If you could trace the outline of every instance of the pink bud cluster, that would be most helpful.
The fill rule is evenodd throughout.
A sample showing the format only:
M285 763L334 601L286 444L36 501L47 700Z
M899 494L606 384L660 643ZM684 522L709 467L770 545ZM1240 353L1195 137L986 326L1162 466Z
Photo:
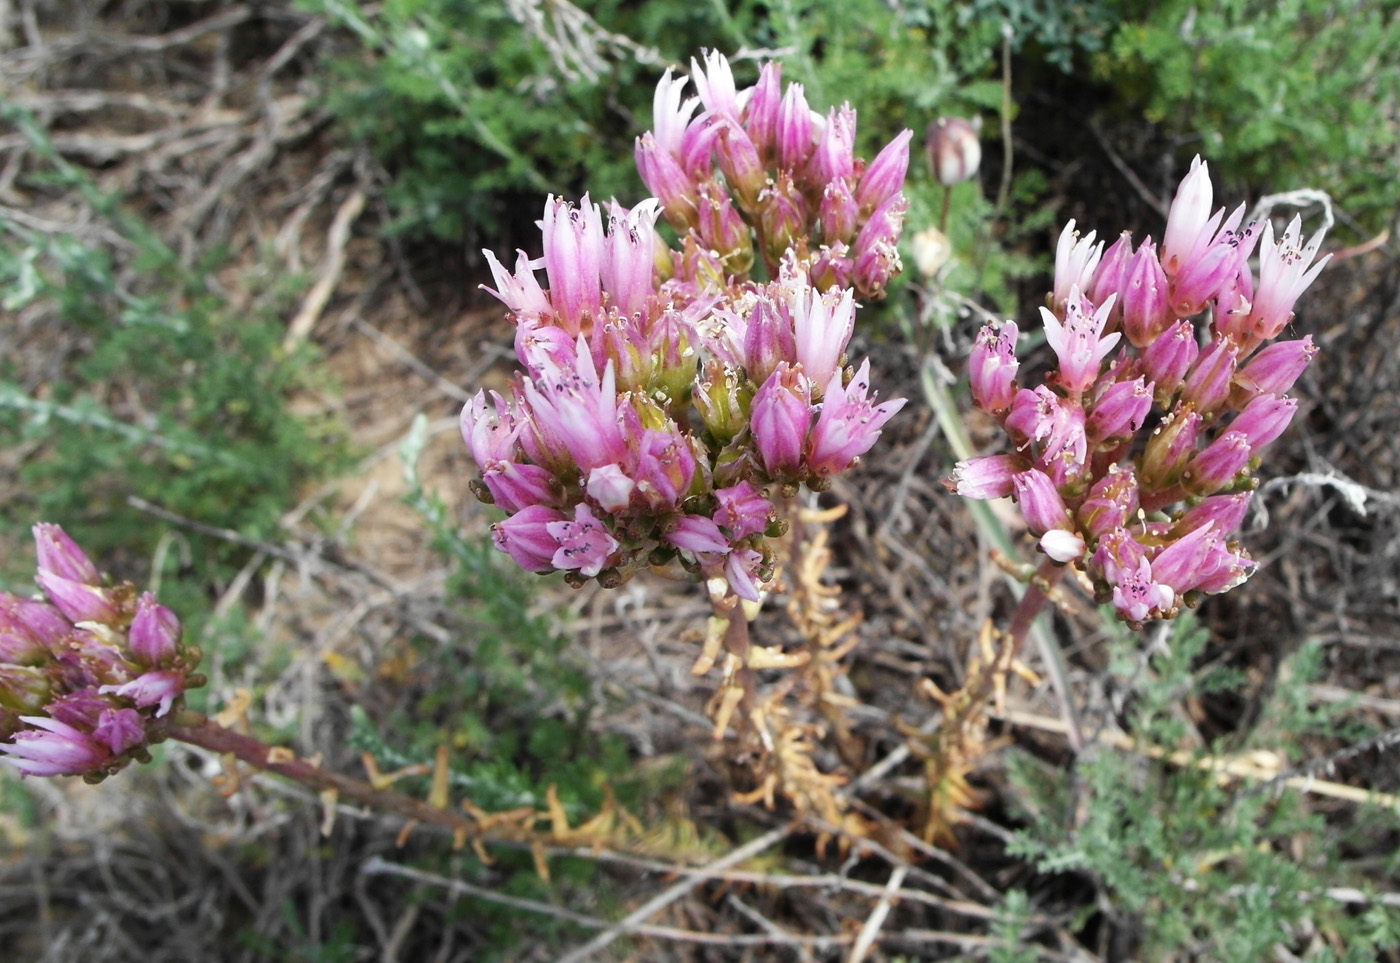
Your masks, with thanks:
M685 97L687 79L665 74L655 92L653 129L636 140L636 160L643 181L663 206L666 219L682 235L682 250L676 256L678 276L696 281L712 278L746 280L757 250L771 278L788 252L794 250L818 290L853 287L861 297L878 297L901 268L897 245L908 203L901 191L909 160L910 131L903 131L868 164L855 156L856 113L847 103L822 115L809 109L801 83L783 86L778 62L764 64L754 87L737 91L730 64L719 52L709 52L701 64L692 60L691 77L697 96Z
M33 528L38 558L37 582L48 600L28 599L0 592L0 755L27 776L81 775L95 781L118 771L133 760L148 761L147 745L162 738L162 726L187 689L204 685L203 677L192 672L200 652L182 643L179 619L148 592L139 594L132 584L111 585L102 579L93 563L58 525L40 523Z
M1314 262L1323 233L1303 242L1297 216L1277 239L1269 222L1241 227L1244 209L1212 211L1212 188L1206 164L1197 157L1173 200L1160 249L1148 237L1135 251L1126 232L1109 248L1067 225L1058 242L1053 290L1040 314L1058 366L1034 389L1017 384L1016 324L988 325L978 337L968 365L974 403L998 419L1014 444L1014 452L961 461L949 486L974 498L1014 497L1041 550L1057 562L1083 564L1104 603L1111 601L1120 617L1131 623L1172 617L1203 594L1225 591L1249 577L1256 565L1232 537L1250 502L1261 451L1287 429L1298 404L1286 394L1317 351L1310 337L1272 343L1293 316L1293 304L1329 259ZM1204 312L1207 322L1199 333L1193 319ZM1257 275L1249 261L1259 245Z

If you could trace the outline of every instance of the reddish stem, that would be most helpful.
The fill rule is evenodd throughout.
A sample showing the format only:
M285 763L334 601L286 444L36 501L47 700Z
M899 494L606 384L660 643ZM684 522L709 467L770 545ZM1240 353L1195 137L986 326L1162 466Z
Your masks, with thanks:
M320 791L334 791L342 801L351 801L380 810L395 813L418 823L442 827L455 833L475 834L480 830L475 821L464 815L432 806L426 802L394 791L376 789L369 783L322 769L283 750L279 751L255 738L235 732L197 713L185 713L167 731L171 738L224 755L228 754L257 769L274 773Z
M1048 599L1049 594L1064 575L1067 567L1045 557L1041 562L1026 589L1013 616L1008 632L1014 642L1014 651L1018 651L1022 646L1032 624Z

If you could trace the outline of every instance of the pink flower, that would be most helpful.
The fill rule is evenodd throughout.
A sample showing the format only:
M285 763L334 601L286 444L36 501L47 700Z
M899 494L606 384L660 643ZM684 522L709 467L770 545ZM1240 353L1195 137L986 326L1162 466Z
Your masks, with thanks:
M1014 351L1019 331L1014 322L1008 320L1003 325L987 324L980 331L971 353L968 366L969 378L973 399L979 408L990 413L999 412L1009 408L1015 396L1015 379L1019 366Z
M869 395L869 360L865 359L847 387L842 385L842 371L835 372L828 383L820 412L807 444L807 464L818 477L833 475L848 468L874 445L884 424L906 403L906 399L895 399L875 406Z
M485 390L480 390L463 408L460 419L462 436L478 466L483 467L492 462L513 459L516 455L516 439L519 429L510 405L499 393L492 391L493 404L488 408Z
M1229 397L1239 352L1237 347L1227 339L1218 338L1206 347L1188 373L1181 388L1181 400L1194 406L1195 410L1204 417L1212 415L1225 405Z
M1122 337L1119 333L1103 334L1112 305L1111 299L1088 315L1085 309L1094 309L1080 294L1080 289L1076 283L1070 287L1064 306L1065 319L1063 323L1050 311L1042 306L1040 310L1045 324L1047 342L1056 353L1059 363L1059 381L1068 390L1076 393L1085 391L1097 380L1102 361Z
M677 157L659 144L652 133L648 132L636 139L634 154L639 174L648 191L658 198L668 222L679 231L684 231L697 225L696 187L693 180L682 167Z
M822 240L828 243L851 240L855 233L860 211L855 197L846 178L838 178L828 183L822 192L818 210Z
M614 203L610 213L608 233L602 258L601 275L602 284L620 314L626 316L645 311L647 302L653 291L655 224L660 212L657 199L648 198L629 210Z
M614 367L611 361L606 364L600 379L590 353L582 343L579 347L576 368L572 371L558 373L555 379L526 380L523 384L525 398L546 439L553 438L566 449L576 465L585 473L606 464L620 463L626 457L627 449L619 427Z
M542 223L544 264L550 287L550 299L561 326L572 335L578 335L585 318L596 316L601 308L601 271L604 252L604 237L600 211L585 194L577 207L561 198L548 197Z
M726 57L717 50L702 51L704 59L704 69L693 57L691 61L691 76L703 104L711 114L736 121L739 119L739 108L735 83L730 65Z
M524 508L492 526L493 541L497 549L510 555L515 562L527 571L538 572L548 572L554 569L553 558L559 547L558 541L549 533L548 525L566 520L567 516L555 509L533 504Z
M675 547L696 555L711 554L722 554L730 552L730 543L715 521L707 517L696 515L683 515L675 523L673 529L664 536L664 540Z
M1074 291L1082 292L1090 290L1104 247L1102 243L1095 244L1096 233L1092 231L1085 237L1081 238L1075 229L1075 222L1072 218L1067 222L1058 239L1055 259L1053 293L1053 304L1058 311L1072 300L1079 300Z
M1258 351L1235 375L1235 384L1250 398L1263 394L1282 395L1290 389L1318 351L1310 334L1303 339L1279 342L1267 346Z
M1271 395L1260 395L1249 402L1229 425L1230 430L1243 433L1248 439L1252 456L1279 437L1289 425L1297 409L1297 400L1289 398L1282 398Z
M638 491L655 510L674 508L689 492L698 467L695 454L688 437L671 427L659 429L645 429L638 447L637 463L632 472Z
M93 736L96 741L104 745L115 755L120 755L143 743L146 737L145 724L138 710L127 708L106 708L101 712L97 723L93 730Z
M771 574L762 571L763 557L758 551L747 548L740 548L731 552L725 559L725 573L730 586L739 597L752 602L760 602L759 580L766 581Z
M850 289L829 291L825 296L810 286L794 287L789 296L787 305L793 321L795 342L795 357L814 386L825 386L839 369L839 360L854 330L855 312L854 295Z
M62 577L42 567L36 575L36 580L55 607L73 623L94 622L111 624L117 622L120 616L110 592L95 585Z
M552 559L554 567L561 570L576 570L586 577L594 577L608 564L610 557L620 546L586 504L580 503L575 509L574 519L549 522L545 525L547 532L559 543Z
M508 273L491 250L483 250L496 285L495 289L481 285L483 289L505 304L516 322L523 319L537 321L553 315L553 308L535 276L534 271L543 265L543 260L530 260L525 252L518 250L515 274Z
M767 179L767 174L756 147L745 130L736 120L726 119L716 122L715 156L728 184L744 209L751 212L755 210L759 197Z
M1153 397L1153 385L1139 377L1130 381L1120 381L1110 384L1095 401L1087 417L1085 429L1090 442L1097 444L1116 439L1124 439L1132 437L1142 425L1151 408Z
M586 489L588 496L595 500L605 512L620 512L627 508L636 483L624 473L620 466L613 464L596 467L587 476Z
M768 166L776 159L778 132L782 99L781 64L776 61L769 61L761 67L757 84L751 89L743 114L744 126Z
M1162 402L1176 393L1186 373L1196 361L1200 351L1192 325L1186 321L1179 321L1161 333L1141 354L1142 365L1149 379L1155 383L1157 401Z
M774 511L772 503L758 491L747 479L736 485L716 490L715 494L718 505L713 520L729 533L730 538L736 541L765 530Z
M1145 348L1157 340L1167 325L1173 320L1168 299L1168 280L1158 259L1156 248L1148 238L1135 254L1127 270L1121 289L1122 326L1127 339L1135 348Z
M1209 223L1213 198L1213 191L1207 164L1197 155L1193 160L1189 173L1181 182L1169 211L1167 224L1162 243L1162 263L1168 276L1173 276L1199 247L1204 247L1215 227Z
M29 727L15 734L10 744L0 744L0 752L26 776L82 775L99 771L111 758L110 753L87 734L67 724L42 716L21 716L19 720Z
M1072 529L1072 517L1062 497L1048 475L1035 468L1013 475L1012 481L1016 501L1031 533L1038 536L1055 529Z
M1286 228L1282 239L1276 243L1271 222L1265 222L1260 252L1259 281L1247 321L1256 336L1264 341L1276 337L1291 318L1296 300L1325 267L1332 255L1328 254L1314 265L1313 260L1322 242L1325 232L1320 230L1304 245L1301 241L1301 218L1295 215Z
M847 103L838 108L831 108L817 139L817 146L809 161L808 170L811 181L817 185L823 185L836 178L850 176L854 169L854 145L856 126L856 113Z
M109 693L132 699L138 708L154 705L158 706L155 716L160 717L168 713L175 699L181 695L185 688L185 674L172 670L146 671L129 682L119 685L105 685L98 688L99 693Z
M875 211L857 236L852 247L853 262L852 280L859 293L868 297L881 297L887 284L903 269L897 245L902 232L903 219L909 205L908 198L900 193L889 198Z
M660 148L677 157L681 154L683 136L699 103L698 97L682 100L687 77L674 78L669 68L658 83L654 94L653 107L652 135Z
M508 461L494 461L482 466L482 479L492 497L493 503L506 512L516 512L528 506L538 504L552 504L559 500L558 484L553 473L545 468L531 464Z

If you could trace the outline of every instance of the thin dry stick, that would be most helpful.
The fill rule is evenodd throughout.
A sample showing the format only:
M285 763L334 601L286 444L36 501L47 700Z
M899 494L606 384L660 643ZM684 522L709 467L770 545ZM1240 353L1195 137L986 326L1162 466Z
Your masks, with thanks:
M298 313L289 326L283 342L283 350L292 351L310 335L337 285L345 263L345 251L353 224L363 210L366 200L366 192L358 186L339 206L328 233L326 252L318 280L306 296Z
M878 935L890 910L892 897L900 890L910 867L902 864L895 866L879 900L871 912L857 938L847 959L847 963L861 963L875 942Z
M359 871L365 875L392 875L444 888L452 892L560 919L589 929L601 929L611 925L606 920L558 907L551 904L510 896L461 881L392 863L375 855ZM627 932L647 937L725 947L747 947L784 945L824 950L849 944L850 936L799 936L773 932L761 935L707 933L639 922L632 925ZM560 963L573 959L572 955L563 959Z
M704 877L694 876L680 881L650 900L595 938L560 959L558 963L580 963L606 947L626 933L643 933L643 921L688 894ZM705 868L715 871L723 870L756 856L787 838L800 824L792 823L774 829L715 861Z
M1400 728L1395 728L1286 772L1279 772L1270 760L1252 753L1232 757L1198 756L1191 752L1140 744L1124 734L1115 735L1109 742L1117 749L1136 752L1182 767L1191 766L1234 778L1258 781L1240 793L1242 797L1258 795L1283 786L1312 794L1358 803L1392 807L1400 806L1400 795L1365 789L1317 778L1314 774L1347 759L1371 750L1382 750L1400 742ZM1066 731L1061 720L1009 708L999 716L1011 724L1063 735Z

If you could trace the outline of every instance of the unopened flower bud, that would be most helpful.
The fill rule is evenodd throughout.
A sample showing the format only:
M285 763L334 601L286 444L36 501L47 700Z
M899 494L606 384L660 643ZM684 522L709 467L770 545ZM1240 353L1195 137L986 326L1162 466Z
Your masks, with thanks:
M1297 400L1290 398L1283 398L1271 395L1261 395L1252 400L1229 425L1229 430L1241 432L1248 438L1252 456L1257 455L1261 449L1275 440L1285 431L1297 410Z
M750 214L756 211L759 195L764 186L767 175L757 149L747 133L737 122L727 121L719 127L715 150L718 163L730 188L742 208Z
M753 263L752 236L748 226L733 205L729 194L720 185L711 183L702 188L699 199L697 232L704 244L717 253L725 266L726 273L741 276L747 274Z
M790 175L803 169L812 152L813 144L813 122L811 110L805 97L803 84L793 83L787 88L780 106L777 148L779 167Z
M1164 405L1177 391L1186 373L1195 362L1200 352L1192 325L1187 321L1179 321L1156 338L1141 355L1142 364L1147 376L1155 385L1155 399L1159 405Z
M854 147L856 127L856 113L847 103L838 108L831 108L817 139L816 148L810 158L808 168L809 179L814 186L821 186L839 177L850 177L854 169Z
M773 166L777 159L779 123L782 102L781 65L779 61L769 61L762 66L757 83L753 87L743 114L743 126L757 149L765 167Z
M1190 403L1196 411L1204 417L1210 417L1225 405L1229 397L1231 381L1234 376L1238 351L1232 343L1225 339L1217 339L1206 347L1185 377L1181 390L1181 400Z
M1125 231L1103 254L1086 292L1093 303L1101 304L1106 302L1110 293L1118 296L1110 317L1110 327L1115 327L1120 323L1123 310L1124 291L1133 259L1131 232Z
M1094 403L1086 419L1086 434L1091 444L1097 445L1117 439L1123 439L1135 434L1150 411L1153 399L1153 386L1142 377L1129 381L1119 381L1110 385Z
M697 389L692 396L706 429L720 447L727 445L747 425L749 408L754 390L749 382L741 382L736 371L716 360L709 360L697 384Z
M39 569L49 572L68 580L94 586L101 584L101 579L95 565L58 524L40 523L33 526Z
M971 178L977 172L981 158L981 149L977 131L973 124L960 117L940 117L928 126L925 136L925 144L931 172L936 180L944 186L951 186Z
M119 620L120 614L111 591L94 585L61 577L51 571L41 568L35 578L48 597L64 616L74 623L93 622L112 624Z
M1251 454L1248 437L1240 431L1229 431L1219 437L1192 458L1182 477L1182 487L1191 495L1206 495L1219 491L1231 485L1246 467Z
M1202 500L1185 511L1173 527L1173 532L1178 536L1212 523L1216 531L1225 535L1239 528L1244 519L1253 496L1250 490L1223 495L1213 495Z
M809 383L799 368L793 368L785 362L780 364L754 395L751 407L750 425L761 459L771 477L791 476L798 471L811 421L811 403Z
M675 157L657 144L650 132L637 139L635 149L635 159L641 179L650 193L660 200L663 214L671 225L682 234L697 225L697 202L695 182L684 171Z
M145 667L169 667L177 655L181 632L179 620L171 610L159 604L152 593L144 592L136 602L136 612L129 629L128 642L132 655Z
M882 149L865 170L855 192L855 201L862 216L868 216L888 199L901 190L907 173L909 157L909 146L913 132L907 128Z
M1071 529L1072 517L1062 497L1048 475L1036 469L1031 469L1013 476L1013 485L1016 501L1031 533L1037 537L1053 529Z
M1138 495L1139 487L1131 465L1116 464L1109 467L1106 475L1093 484L1078 511L1078 517L1084 531L1095 541L1114 529L1126 526L1137 514L1139 507Z
M851 193L847 178L837 178L828 183L823 190L818 210L821 225L820 236L824 243L847 242L851 241L856 231L858 212L857 202Z
M1132 345L1140 349L1148 347L1158 339L1172 319L1168 298L1168 282L1159 260L1155 246L1149 237L1137 251L1125 273L1121 289L1122 325L1125 336Z
M1263 347L1236 373L1234 381L1238 391L1231 394L1231 402L1240 407L1255 397L1265 394L1282 395L1290 389L1318 351L1310 334L1301 340L1283 341Z
M1140 477L1144 486L1155 489L1162 489L1176 483L1194 451L1201 418L1191 408L1179 406L1161 421L1148 440L1142 456Z
M1004 454L988 456L980 456L958 462L952 477L944 482L945 487L959 495L981 500L1008 497L1014 492L1014 477L1030 468L1030 462L1021 455Z
M778 174L774 185L765 190L760 200L758 219L766 262L770 265L777 265L785 254L807 230L807 209L801 191L796 188L789 173L783 171Z
M988 323L980 330L969 359L969 380L974 402L981 410L991 413L1001 412L1009 408L1015 396L1015 379L1019 364L1014 352L1019 330L1014 322L1009 320L1000 325Z

